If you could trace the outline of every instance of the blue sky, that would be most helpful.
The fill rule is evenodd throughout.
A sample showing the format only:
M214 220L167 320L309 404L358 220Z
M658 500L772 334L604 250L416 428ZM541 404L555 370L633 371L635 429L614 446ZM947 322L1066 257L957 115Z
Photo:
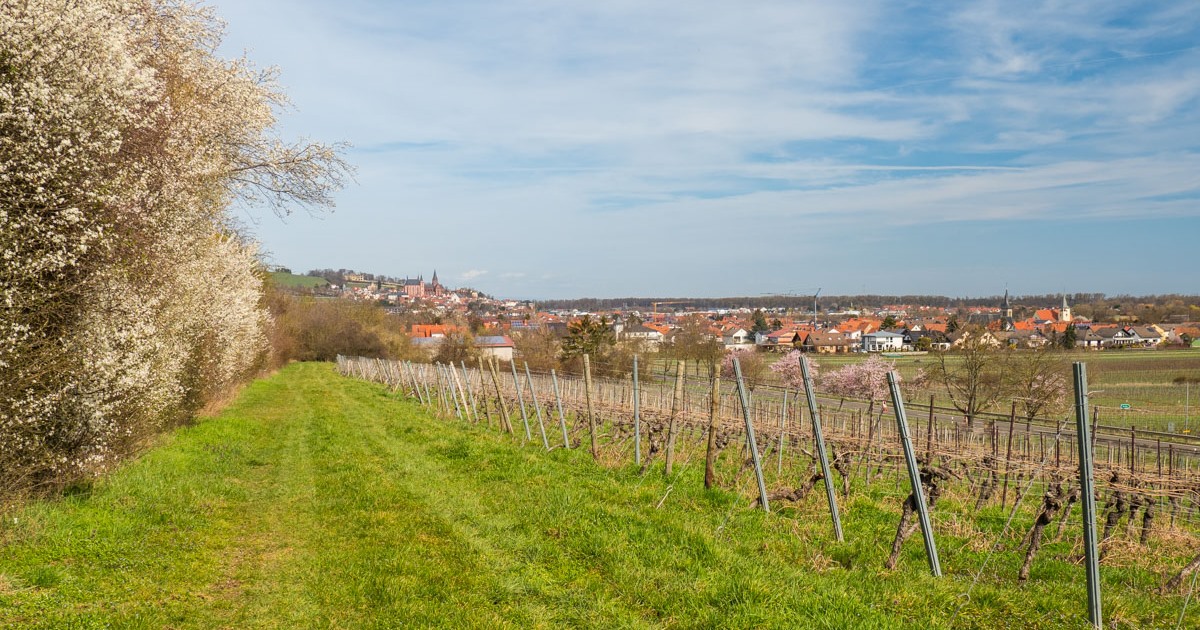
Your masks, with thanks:
M244 211L274 262L294 268L341 267L394 275L437 272L451 286L471 285L496 295L529 298L648 295L716 296L792 292L981 295L1087 291L1114 293L1198 292L1196 243L1200 237L1200 2L713 2L389 1L219 0L210 3L228 24L222 53L280 67L282 83L295 105L280 117L283 135L349 142L357 176L328 215L295 214L284 221L258 210Z

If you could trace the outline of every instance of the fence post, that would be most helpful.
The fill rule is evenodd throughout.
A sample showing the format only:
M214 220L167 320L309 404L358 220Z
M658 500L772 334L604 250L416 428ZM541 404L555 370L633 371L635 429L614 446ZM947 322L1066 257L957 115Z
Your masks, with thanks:
M445 380L449 395L453 402L456 416L461 420L465 420L465 408L459 405L459 392L456 385L457 381L452 364L442 366L439 366L439 371L444 374Z
M756 443L754 431L739 360L735 357L733 361L738 392L746 428L748 441L748 447L751 452L757 483L760 493L760 501L764 512L770 512L768 499L759 454Z
M524 365L527 378L527 384L535 410L541 435L544 443L544 447L548 450L550 449L540 407L533 385L530 371L527 361Z
M1078 443L1079 447L1079 468L1086 572L1089 620L1096 628L1101 628L1103 623L1102 619L1095 514L1095 504L1093 468L1093 446L1088 419L1088 400L1086 366L1084 362L1074 362L1073 367L1073 374Z
M927 460L932 464L933 442L933 437L935 428L934 395L931 394L929 404L929 424L926 439L926 454Z
M803 382L813 427L814 439L824 481L825 488L836 540L840 542L845 541L836 500L836 493L832 477L822 430L820 415L807 357L801 355L800 360Z
M563 409L559 387L555 370L551 369L552 384L555 397L558 414L563 440L563 447L568 449L570 448L568 432L565 422L565 417Z
M899 433L912 486L912 491L916 506L931 571L934 577L942 577L939 559L917 463L909 433L905 411L895 372L889 370L887 378Z
M706 489L711 489L715 481L715 464L717 429L721 404L720 379L720 372L715 362L710 367L712 382L712 387L709 414L708 437L706 454L704 484Z
M1001 508L1005 508L1010 474L1014 430L1017 402L1014 400L1011 408L1009 422L1009 428L1005 460L1005 468Z
M427 365L422 365L420 370L421 378L421 382L424 388L426 403L431 410L436 410L436 402L431 392L430 388Z
M585 395L591 446L591 452L594 460L599 460L595 421L593 410L592 397L592 381L589 355L585 354L583 356L584 361L585 391Z
M440 363L435 363L432 367L436 381L435 385L440 406L443 413L449 413L449 402L446 398L442 372Z
M424 405L424 400L419 385L416 378L415 371L411 363L406 361L404 364L405 368L405 372L412 384L413 391L415 396L422 405Z
M633 390L632 394L634 411L634 433L635 465L640 467L641 463L641 443L640 412L638 360L638 355L633 355L633 372L632 376Z
M501 429L511 434L514 432L509 416L506 404L505 404L499 381L498 370L494 359L488 362L488 366L497 396L497 402L500 411Z
M526 441L531 441L532 437L525 405L515 365L515 360L511 360L510 363L515 391L519 404L524 428L526 435Z
M683 381L684 361L676 361L676 379L672 397L665 455L665 474L668 478L672 474L674 451L678 426L677 418L682 391Z
M777 451L777 476L781 476L785 443L786 443L786 437L785 433L786 427L787 412L788 396L789 392L785 388L781 409L779 441Z
M452 378L452 381L458 393L461 397L462 406L464 419L472 420L471 409L463 383L462 379L460 379L457 371L452 361L447 364L447 369Z
M469 396L470 405L473 419L475 423L478 423L479 417L478 410L474 393L474 389L472 385L465 365L465 361L460 361L462 372L462 377L466 391Z

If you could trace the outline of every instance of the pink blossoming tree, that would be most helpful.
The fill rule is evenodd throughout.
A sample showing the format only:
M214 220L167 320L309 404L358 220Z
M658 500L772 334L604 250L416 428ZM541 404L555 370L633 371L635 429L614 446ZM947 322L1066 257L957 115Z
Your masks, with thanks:
M791 389L803 389L803 377L800 362L802 354L799 350L793 350L771 366L770 370L776 375L785 386ZM819 366L817 362L809 359L810 375L815 379L819 376Z
M881 359L878 355L873 355L865 361L843 367L825 374L822 380L822 388L827 394L875 401L885 401L889 396L886 374L895 368L894 362Z

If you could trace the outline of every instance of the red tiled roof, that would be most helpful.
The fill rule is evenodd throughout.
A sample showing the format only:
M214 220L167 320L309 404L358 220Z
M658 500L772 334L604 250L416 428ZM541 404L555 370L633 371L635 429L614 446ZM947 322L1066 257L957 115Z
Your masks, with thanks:
M456 326L450 325L424 324L414 324L411 328L410 336L416 338L424 338L431 337L435 335L446 335L452 332L457 332L461 330Z

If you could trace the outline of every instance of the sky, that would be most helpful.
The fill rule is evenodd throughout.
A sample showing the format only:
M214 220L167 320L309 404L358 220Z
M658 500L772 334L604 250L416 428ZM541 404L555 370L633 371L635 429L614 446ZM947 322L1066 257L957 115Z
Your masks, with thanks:
M327 267L428 279L436 268L441 282L511 298L758 295L778 293L995 295L1004 292L1200 293L1200 2L1022 2L633 1L577 2L550 1L216 0L208 3L228 25L220 54L275 67L294 106L280 113L281 135L352 144L344 156L358 170L330 213L297 212L283 220L262 209L239 208L272 262L302 272Z

